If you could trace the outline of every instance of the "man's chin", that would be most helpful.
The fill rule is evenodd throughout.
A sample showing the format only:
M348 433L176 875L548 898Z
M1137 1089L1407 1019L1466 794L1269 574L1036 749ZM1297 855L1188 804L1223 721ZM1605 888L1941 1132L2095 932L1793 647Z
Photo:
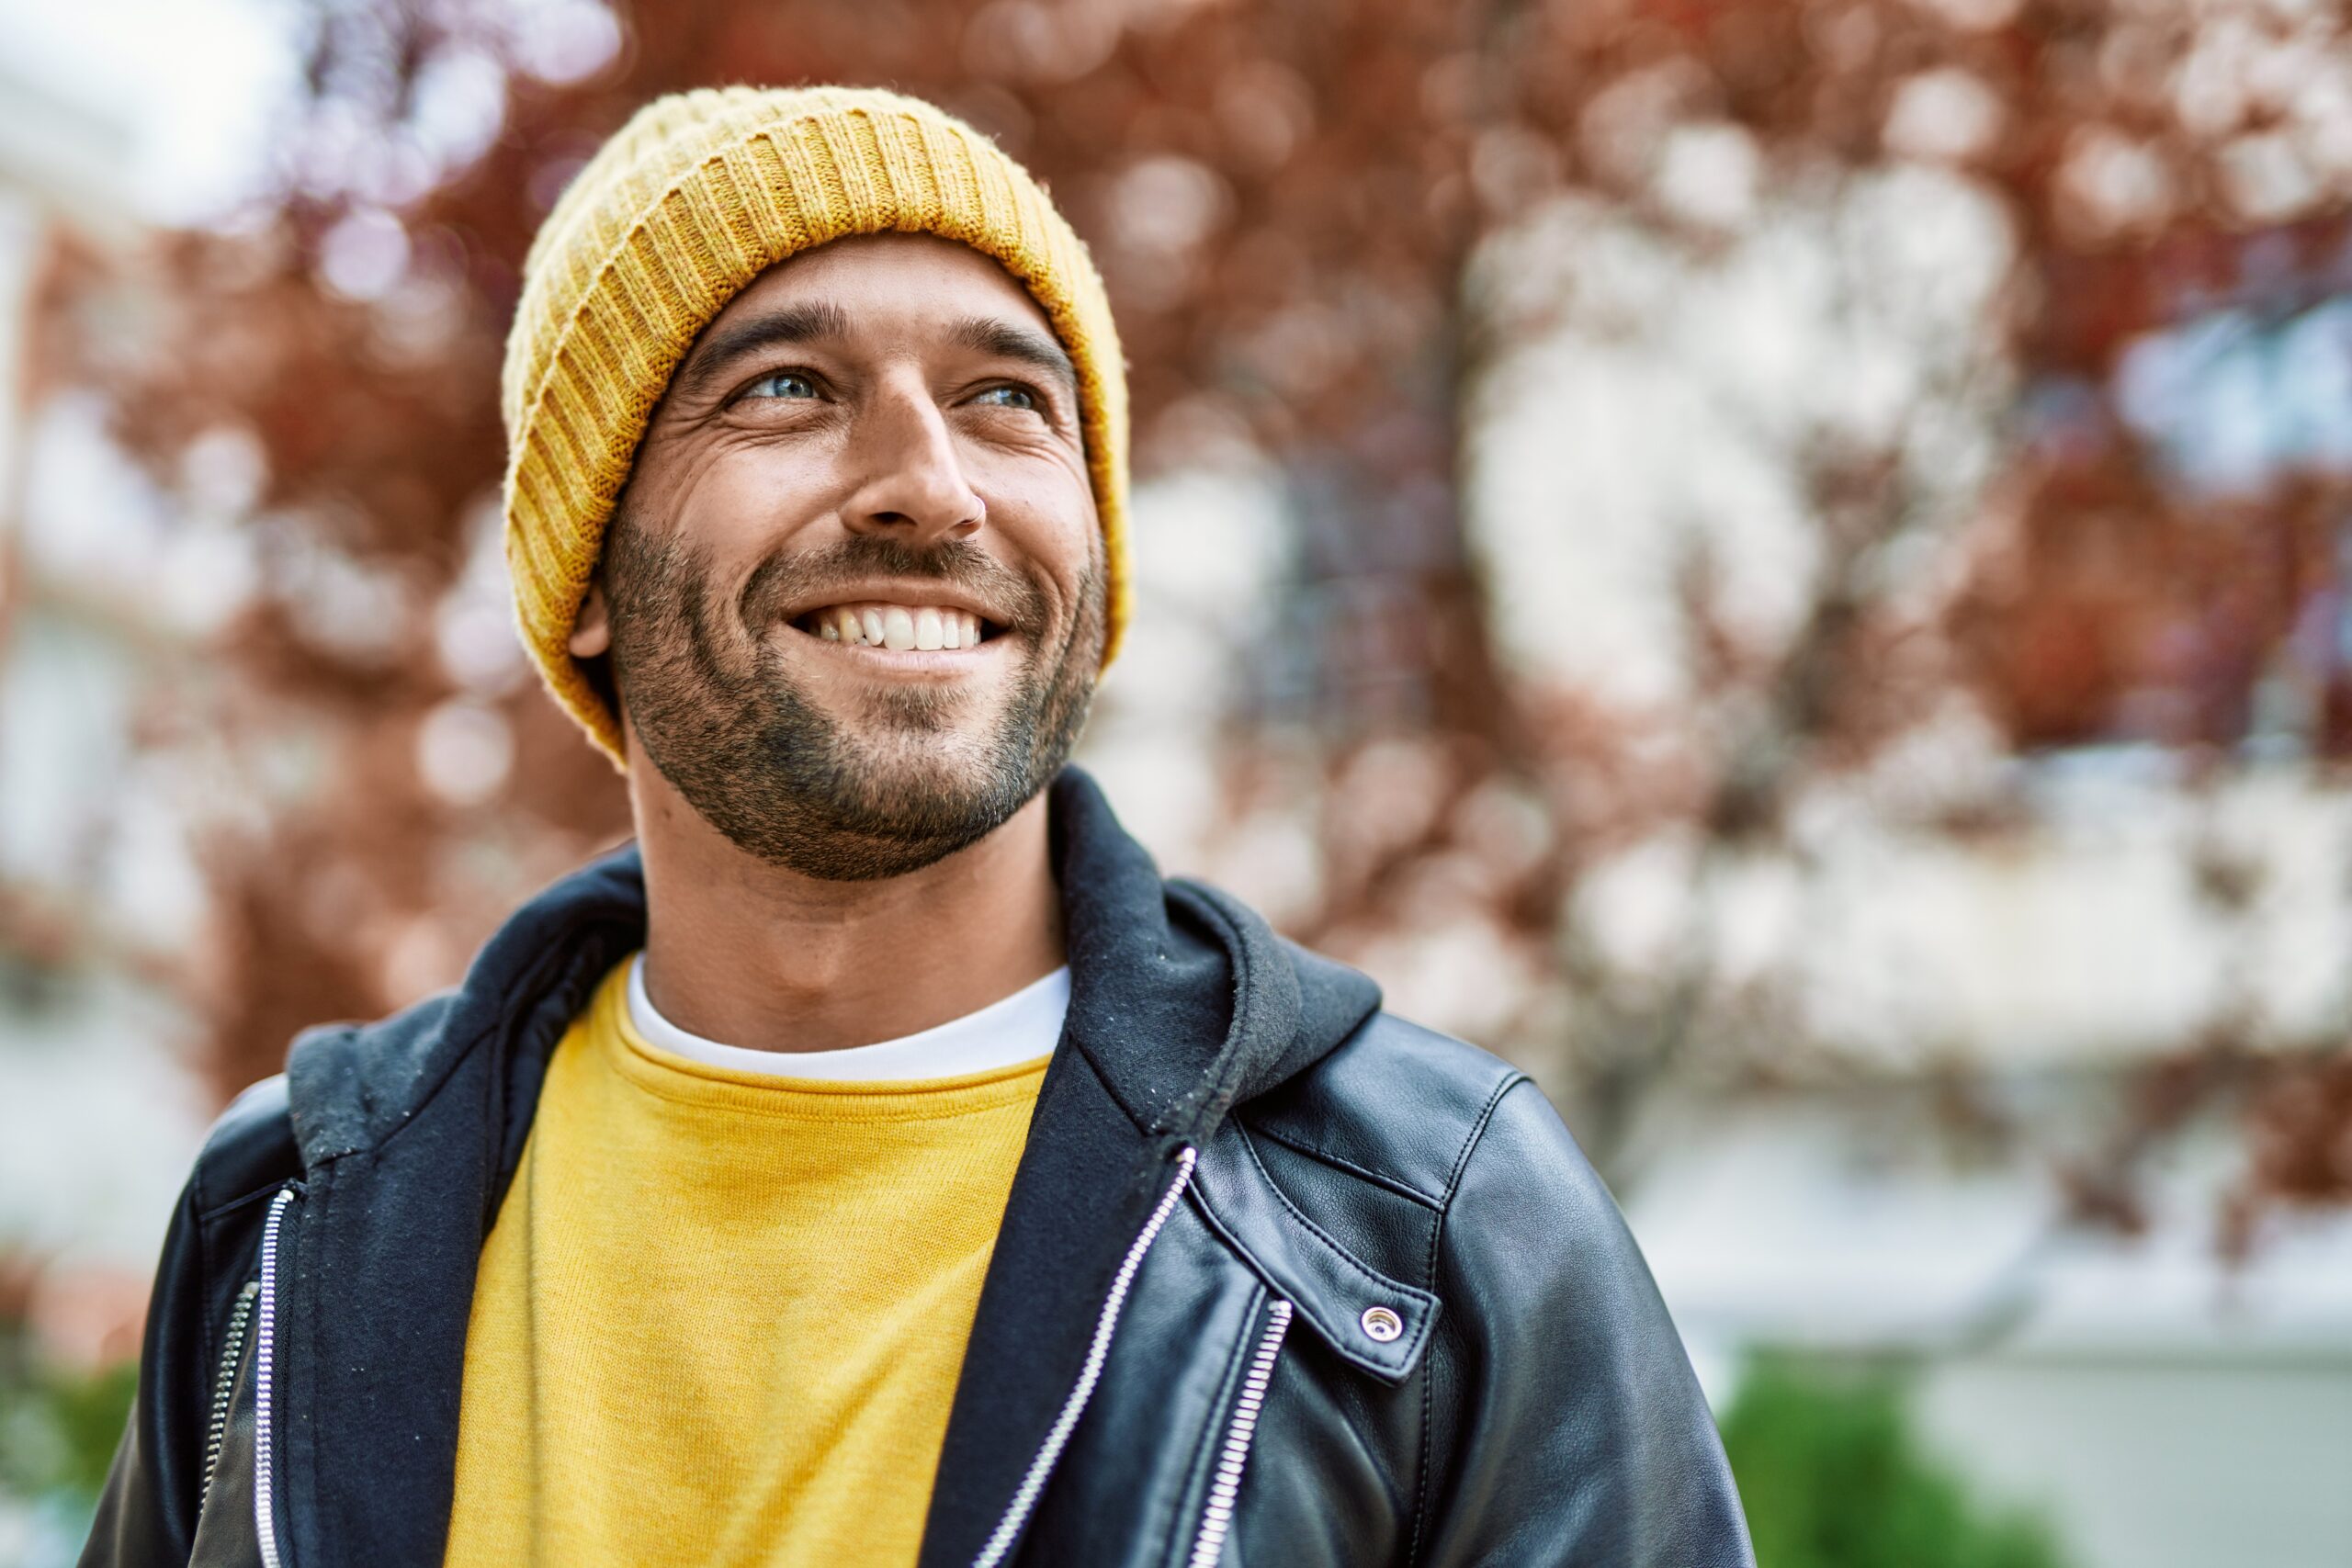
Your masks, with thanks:
M844 750L876 759L947 755L973 757L986 753L1003 725L1005 701L1001 693L952 688L887 686L846 693L802 694L805 705L822 717Z
M871 800L925 799L943 804L958 799L980 799L1001 786L999 757L987 736L967 734L959 727L954 730L914 729L841 735L838 746L839 775L854 793Z
M823 795L803 797L809 812L800 819L803 828L817 830L790 835L797 840L791 854L773 856L826 879L865 880L918 870L976 842L1005 821L1035 795L1024 781L1002 773L981 747L971 752L908 741L847 750L840 754Z

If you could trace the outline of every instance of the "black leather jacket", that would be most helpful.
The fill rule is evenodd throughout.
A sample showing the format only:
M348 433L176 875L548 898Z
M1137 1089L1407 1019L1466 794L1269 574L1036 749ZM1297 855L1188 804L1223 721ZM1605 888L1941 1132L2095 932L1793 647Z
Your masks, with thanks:
M1227 896L1159 876L1080 773L1057 782L1051 810L1073 979L1069 1021L1045 1084L974 1324L925 1529L922 1568L995 1563L1286 1568L1380 1564L1697 1568L1753 1563L1730 1474L1678 1338L1616 1208L1536 1088L1496 1057L1385 1015L1369 980L1283 942ZM485 947L460 989L375 1025L313 1032L296 1043L287 1076L249 1090L214 1130L170 1228L150 1315L137 1400L85 1563L437 1565L450 1515L463 1346L478 1253L520 1153L549 1051L605 972L643 940L643 892L634 852L622 851L534 899Z

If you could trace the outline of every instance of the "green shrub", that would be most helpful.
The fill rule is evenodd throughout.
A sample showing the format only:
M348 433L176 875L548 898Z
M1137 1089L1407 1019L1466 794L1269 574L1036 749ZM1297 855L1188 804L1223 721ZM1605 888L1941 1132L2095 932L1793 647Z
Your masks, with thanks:
M0 1510L23 1511L32 1533L25 1547L30 1563L70 1562L85 1532L122 1430L136 1385L136 1362L126 1362L95 1372L72 1371L30 1361L23 1353L22 1338L0 1327Z
M2063 1568L2064 1560L2044 1524L2030 1516L1988 1510L1973 1498L1960 1479L1919 1450L1900 1382L1889 1372L1848 1372L1781 1355L1756 1359L1720 1425L1752 1531L1759 1568Z

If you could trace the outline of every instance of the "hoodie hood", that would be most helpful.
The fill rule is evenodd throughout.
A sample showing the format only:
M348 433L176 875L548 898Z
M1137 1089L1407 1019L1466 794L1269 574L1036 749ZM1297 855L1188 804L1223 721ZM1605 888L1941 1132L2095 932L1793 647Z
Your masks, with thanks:
M1329 1054L1380 1008L1380 990L1367 976L1278 937L1258 914L1225 892L1188 879L1163 879L1148 852L1125 831L1092 777L1070 766L1049 787L1051 856L1062 895L1071 997L1064 1043L1084 1055L1121 1109L1145 1135L1194 1142L1209 1134L1237 1103L1271 1090ZM517 910L480 952L460 986L376 1023L313 1029L295 1043L288 1066L290 1111L306 1168L382 1144L418 1116L478 1051L497 1056L492 1206L521 1155L548 1055L610 968L644 943L647 916L641 861L632 842L556 883Z
M1257 914L1221 890L1183 879L1163 880L1148 852L1122 829L1091 777L1070 768L1057 781L1050 802L1056 875L1062 891L1072 987L1068 1043L1086 1055L1140 1132L1196 1141L1214 1130L1236 1103L1269 1091L1330 1052L1379 1008L1380 993L1368 977L1279 938Z

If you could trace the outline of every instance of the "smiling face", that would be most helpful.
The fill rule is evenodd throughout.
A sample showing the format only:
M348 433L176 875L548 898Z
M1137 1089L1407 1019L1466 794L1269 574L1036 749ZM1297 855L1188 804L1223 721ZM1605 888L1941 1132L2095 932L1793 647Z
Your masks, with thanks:
M571 647L582 659L607 652L631 744L701 816L743 851L813 876L848 880L896 875L929 864L986 835L1037 794L1065 759L1086 716L1107 630L1103 550L1080 433L1076 378L1040 308L994 261L948 240L895 233L838 241L775 265L727 305L689 351L649 425Z

